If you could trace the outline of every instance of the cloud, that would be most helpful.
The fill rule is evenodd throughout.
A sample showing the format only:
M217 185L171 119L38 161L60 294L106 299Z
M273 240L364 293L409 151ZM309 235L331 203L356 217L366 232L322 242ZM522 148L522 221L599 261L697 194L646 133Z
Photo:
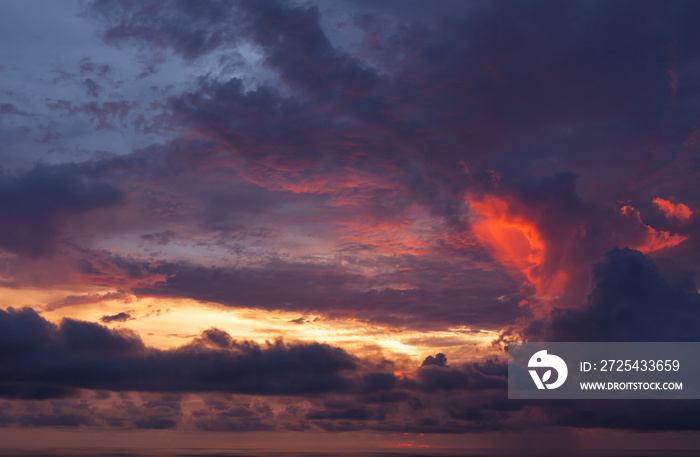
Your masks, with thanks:
M448 330L458 326L499 329L527 318L526 338L562 340L695 340L698 330L695 269L697 186L691 181L697 168L698 45L697 5L687 1L670 7L653 2L627 3L485 2L420 4L340 3L331 7L273 1L203 2L98 0L86 6L104 41L149 64L143 74L116 81L129 66L81 59L73 73L62 72L62 89L79 91L80 97L42 93L48 113L37 128L51 133L56 118L89 119L97 129L120 135L135 120L135 143L161 141L128 154L87 151L91 159L77 165L39 166L26 173L3 172L0 182L0 248L25 258L48 257L65 237L70 244L53 265L64 274L53 285L118 287L120 292L73 295L50 304L50 309L129 297L186 298L228 306L283 310L386 323L393 327ZM18 413L3 423L85 426L107 424L157 429L179 427L183 417L178 400L148 400L130 407L129 391L249 396L206 403L188 425L199 429L238 431L294 429L475 432L549 424L594 428L597 422L611 428L697 428L693 405L678 407L679 417L665 425L630 403L610 411L601 405L550 405L507 401L503 363L448 365L445 354L426 357L421 366L397 376L372 370L343 350L318 343L253 345L214 328L204 331L191 344L164 352L146 347L136 334L69 319L56 326L29 311L12 310L0 313L0 397L42 400L45 409ZM82 406L43 402L75 400L81 389L102 389L126 394L110 417L79 411ZM93 222L67 235L64 228L74 218L101 209L112 210L122 203L110 227ZM0 104L3 121L39 122L18 102ZM153 105L125 97L138 77L152 85ZM54 273L38 262L22 266L36 276ZM256 410L256 396L288 398ZM102 316L102 323L124 322L132 311ZM674 268L688 281L683 287L670 283ZM657 417L671 417L674 407L659 404ZM157 73L158 65L171 65L176 70ZM56 147L56 138L47 134L46 145Z
M115 315L105 315L100 318L101 322L106 324L116 322L125 322L129 320L133 319L131 314L125 312L121 312Z
M50 253L59 239L63 223L72 216L83 214L93 210L111 208L122 201L122 192L112 185L95 181L81 174L76 166L52 166L38 165L28 172L21 174L0 174L0 212L4 215L0 221L0 248L12 252L35 257L44 256Z
M616 248L606 253L605 258L593 266L591 291L584 306L576 309L555 309L548 318L532 324L526 332L532 338L550 341L697 341L700 333L700 296L695 292L686 291L680 286L671 285L660 273L655 263L640 252L625 248Z
M418 144L424 151L435 146L415 134L423 121L403 118L406 113L420 113L397 102L406 94L392 94L392 88L374 70L348 54L333 47L321 27L318 8L312 6L307 8L280 2L259 2L218 5L204 4L198 9L175 3L169 15L150 15L156 4L130 5L109 2L93 2L87 10L102 19L107 40L134 41L152 46L172 46L175 52L193 59L220 47L233 52L240 41L255 43L264 51L266 64L279 72L283 81L295 88L293 95L281 95L286 91L269 83L251 88L240 78L201 78L194 90L169 98L170 121L179 128L185 128L215 143L214 155L199 157L201 165L211 160L218 165L234 166L250 180L268 188L329 194L342 202L369 204L397 189L414 194L426 204L444 207L443 211L454 211L455 200L441 193L438 177L426 178L417 162L408 164L400 160L404 149L414 149ZM211 45L192 46L198 36L207 36ZM297 97L296 90L302 90L308 95ZM243 167L240 158L246 159L249 168Z
M126 302L130 300L132 296L122 291L110 292L101 294L70 295L59 300L49 303L45 308L50 311L60 308L70 306L75 306L98 303L110 300L119 300ZM102 273L96 269L94 265L83 258L78 263L78 271L84 274L91 275L95 274L98 275Z
M233 392L268 395L321 393L348 390L349 382L343 373L349 373L358 368L355 360L343 350L318 343L286 344L277 341L262 347L252 342L237 342L229 339L229 345L207 345L206 341L217 341L212 335L221 335L220 331L206 331L201 339L177 349L161 351L145 346L137 335L127 330L111 330L94 323L65 319L56 327L29 308L19 310L10 308L0 312L1 347L0 392L5 398L46 398L69 395L74 389L96 389L116 391L167 392Z
M685 205L681 203L675 204L667 200L659 198L655 198L652 202L656 206L669 218L674 218L681 221L688 221L693 214L693 211L691 210Z
M474 433L497 430L517 430L541 426L601 427L642 430L676 430L697 429L696 405L692 402L681 408L665 401L651 406L632 401L620 402L620 407L612 411L605 402L567 404L506 400L507 364L493 360L452 366L430 364L417 367L415 371L400 377L375 370L372 365L352 357L340 349L317 343L271 343L261 346L251 342L236 340L221 330L210 328L186 346L161 352L145 346L133 332L110 330L97 324L66 319L58 326L50 323L30 309L9 309L0 313L0 396L9 400L0 403L0 424L29 427L53 426L151 429L194 428L207 431L302 430L364 430L427 433ZM653 418L679 411L672 421Z
M0 114L6 115L7 114L22 116L28 116L30 114L18 108L14 104L8 103L2 103L0 106Z
M466 200L474 216L472 228L480 242L494 260L505 267L513 276L522 278L523 286L532 290L532 297L525 302L537 316L542 317L554 307L566 308L581 306L590 285L590 265L600 260L604 253L616 246L633 248L648 253L664 252L686 241L688 236L654 228L643 221L640 211L628 205L619 205L609 202L586 201L577 193L576 186L579 176L570 171L536 181L518 185L487 182L467 193Z
M115 45L140 40L146 40L154 44L165 46L172 46L173 50L188 60L193 60L226 44L231 45L240 29L232 26L235 11L234 4L223 4L216 2L203 2L196 5L174 2L168 8L169 14L165 15L161 14L163 5L161 1L150 1L135 3L126 3L109 0L100 0L89 3L87 10L88 14L97 19L105 22L106 27L102 35L104 40Z
M443 367L447 365L447 359L444 353L439 353L434 357L430 355L423 361L421 366L426 366L433 365Z
M136 102L122 100L102 102L93 101L85 103L75 103L71 101L59 99L60 100L50 101L46 105L49 110L58 113L63 113L71 116L79 114L85 115L92 121L96 123L97 130L116 130L117 126L114 121L119 120L124 127L127 118L136 105ZM87 89L89 95L97 98L100 88L93 80L88 78L84 81L84 85Z
M514 276L523 276L536 300L578 304L588 285L588 266L614 245L628 246L650 252L676 246L686 237L647 225L634 210L619 213L626 188L596 180L602 159L617 157L607 172L625 175L623 150L642 148L638 133L659 120L655 109L669 96L667 69L649 72L642 62L669 55L672 39L647 26L659 16L648 4L629 17L616 5L576 6L577 16L553 3L534 8L521 2L508 9L499 4L477 3L467 12L436 13L416 22L417 15L398 16L397 26L375 31L380 44L404 51L398 53L389 78L374 65L335 45L316 7L273 2L187 5L173 2L167 14L154 14L157 3L129 4L104 1L91 3L88 9L100 22L106 41L170 49L189 61L220 52L235 52L242 43L253 43L265 62L281 79L251 86L242 77L202 77L188 91L168 98L169 122L209 142L208 147L187 155L200 168L235 169L240 177L272 190L324 196L326 205L314 207L313 214L328 214L331 208L358 208L328 222L343 228L345 238L387 254L423 254L436 238L453 248L469 245L456 235L473 231L480 244ZM208 229L241 230L240 223L227 217L226 199L239 203L235 197L212 199L206 220ZM584 201L574 189L577 174L565 170L575 169L610 192L608 196ZM428 240L413 233L416 207L420 206L444 232ZM618 37L616 27L601 17L624 17L626 26L650 46ZM488 169L502 174L501 191L483 192ZM696 32L684 26L676 32L687 39ZM533 184L527 175L553 175ZM676 60L691 59L693 51L687 49ZM610 79L603 79L597 69L604 66ZM681 13L664 10L665 19ZM482 218L471 227L470 215ZM582 163L581 154L594 159ZM465 257L476 257L473 247ZM582 40L594 46L580 47ZM531 18L523 27L522 17Z
M142 271L143 275L158 278L149 285L136 285L132 290L136 296L169 297L182 297L234 307L290 310L302 312L318 312L333 316L353 316L396 325L427 328L448 322L452 325L457 323L473 325L478 322L483 327L497 327L523 313L512 301L491 300L484 304L464 298L463 294L471 294L476 286L459 284L464 273L464 281L473 281L475 277L467 272L455 272L455 289L443 290L433 284L429 277L424 277L425 284L409 289L397 288L382 278L361 274L337 264L320 264L277 261L264 264L260 268L209 267L184 263L158 263L153 266L129 264ZM437 282L444 285L445 272ZM496 308L501 309L500 314L493 314ZM449 264L440 267L450 269Z
M460 390L472 392L491 390L499 391L506 388L506 380L502 370L494 370L492 364L483 364L475 363L465 364L459 367L449 367L445 365L429 364L424 364L415 372L415 376L403 378L399 385L404 388L424 392L431 392Z
M248 418L216 417L214 418L203 418L195 421L196 427L202 430L209 431L234 432L265 431L272 431L277 430L277 424L268 420L266 421L258 417Z
M102 88L96 81L91 78L86 78L83 82L84 87L86 88L87 94L93 97L97 98L102 90Z
M170 230L165 231L141 235L141 239L147 242L155 244L159 246L165 246L171 243L177 236L177 234Z
M350 111L376 116L383 105L367 96L375 93L377 76L375 72L363 67L358 60L334 48L321 26L319 8L313 5L301 6L278 1L220 3L206 1L195 6L175 2L169 5L169 14L155 14L162 9L158 1L129 4L107 0L90 2L86 11L102 25L102 38L112 44L134 43L151 47L166 47L190 62L216 51L235 53L236 47L242 43L253 43L265 51L265 64L276 69L284 81L326 100L333 99L340 102Z
M362 421L370 419L374 417L374 413L369 409L364 407L353 408L337 410L323 411L311 411L306 415L306 419L313 420L360 420Z

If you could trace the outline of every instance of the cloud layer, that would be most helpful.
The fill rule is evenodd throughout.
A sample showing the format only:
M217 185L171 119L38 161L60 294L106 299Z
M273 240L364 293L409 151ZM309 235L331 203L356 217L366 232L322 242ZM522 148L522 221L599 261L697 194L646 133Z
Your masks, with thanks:
M12 4L0 22L0 40L17 45L0 51L0 157L0 301L0 421L2 425L226 431L377 431L389 433L475 433L555 426L644 430L696 430L697 405L623 403L612 409L598 403L562 405L507 401L503 345L515 339L570 341L697 341L698 319L700 124L700 5L696 2L415 2L149 1L95 0L59 11ZM154 319L183 304L230 313L245 313L262 335L268 322L296 325L306 340L250 341L193 318L168 322L182 346L156 348L146 342L166 325ZM339 331L344 325L386 334L411 334L414 344L381 345L368 336L351 342ZM314 322L323 322L339 332L329 342L319 341ZM482 335L500 335L491 347ZM48 37L39 47L34 36Z

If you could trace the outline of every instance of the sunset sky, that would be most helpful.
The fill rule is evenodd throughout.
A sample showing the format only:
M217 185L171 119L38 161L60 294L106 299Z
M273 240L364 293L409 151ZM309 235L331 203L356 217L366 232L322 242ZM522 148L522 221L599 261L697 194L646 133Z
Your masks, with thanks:
M591 448L699 448L700 401L508 401L505 346L511 341L700 341L700 1L370 1L2 0L0 12L0 451L109 448L252 449L449 452L453 449L531 449L534 455Z

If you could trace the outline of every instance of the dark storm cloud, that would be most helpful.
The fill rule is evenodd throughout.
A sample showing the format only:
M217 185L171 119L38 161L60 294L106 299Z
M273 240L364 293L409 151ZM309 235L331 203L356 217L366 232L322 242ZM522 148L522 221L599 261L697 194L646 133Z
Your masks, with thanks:
M383 383L382 390L376 394L344 399L337 398L325 400L321 408L310 408L303 417L322 430L343 431L368 429L368 430L412 433L472 433L481 431L505 429L520 426L516 415L527 405L517 402L508 402L505 393L506 373L486 374L491 369L479 364L466 364L453 367L421 367L409 377L396 378L390 383ZM504 368L505 364L498 364L499 371Z
M236 392L252 394L304 394L342 391L349 388L349 380L342 374L356 369L356 360L340 349L317 343L286 345L278 341L262 347L252 342L238 342L228 338L228 343L222 346L220 334L210 331L191 344L173 350L161 351L146 347L137 335L128 330L110 330L97 324L66 319L58 326L51 324L29 308L18 310L10 308L0 313L0 393L6 398L46 398L69 395L71 389L98 389L118 391L185 392Z
M196 5L181 1L129 3L101 0L90 3L86 12L104 23L103 36L105 41L113 43L135 42L168 47L189 61L220 49L229 50L242 41L251 41L266 50L266 64L278 70L283 80L317 95L323 100L332 100L342 103L350 112L375 113L383 104L368 97L375 94L377 79L375 72L365 68L355 59L333 47L319 23L320 13L316 6L301 7L290 3L273 1L201 2ZM158 14L164 6L169 14Z
M248 159L257 167L273 172L252 178L271 186L293 185L301 191L317 192L319 180L333 182L334 175L349 166L365 172L370 171L387 176L386 171L407 175L388 180L403 181L404 191L413 192L426 203L437 200L436 206L459 207L455 202L443 202L445 196L440 196L441 176L426 176L406 160L417 143L435 150L436 143L419 136L416 131L439 137L423 129L422 121L404 118L406 112L421 113L415 110L406 111L400 101L405 96L391 93L392 89L370 68L332 46L319 24L319 11L316 7L303 8L282 2L248 2L208 5L203 3L196 9L176 2L168 5L172 8L170 15L147 15L152 6L140 6L95 1L88 10L106 19L105 37L121 37L152 44L161 43L186 56L192 56L190 44L199 33L191 29L197 29L208 35L219 35L211 30L228 26L231 32L239 28L238 37L259 44L266 53L266 64L275 69L286 83L306 92L303 97L281 97L276 89L264 85L247 92L241 80L220 81L203 79L196 90L171 98L170 103L174 120L199 132ZM400 105L388 117L383 111L392 105ZM181 33L181 40L165 39L172 33ZM213 20L207 13L217 11ZM236 41L230 37L228 47ZM405 152L403 159L396 155Z
M290 85L316 97L318 103L332 102L338 112L361 119L368 127L374 122L388 122L385 109L390 105L382 91L386 85L375 71L362 64L358 59L336 49L332 44L320 24L320 14L317 6L300 7L281 2L251 2L245 4L244 9L252 18L252 24L249 34L250 38L265 49L267 53L266 63L278 71L283 81Z
M581 308L566 310L555 309L546 320L533 323L527 331L535 338L550 341L697 341L700 337L700 295L686 290L680 285L672 285L662 276L654 262L638 251L616 248L606 254L603 260L593 266L591 291L586 304Z
M285 169L298 170L313 169L326 161L327 154L334 150L336 155L348 150L363 139L356 136L359 132L347 125L338 122L313 106L293 99L283 97L273 88L263 87L250 91L245 90L242 79L232 79L225 82L201 80L196 91L183 94L170 100L174 118L230 148L255 162Z
M193 130L214 143L216 147L211 155L199 154L192 159L202 166L238 166L245 178L261 186L274 190L285 190L301 194L316 194L325 196L334 206L354 206L362 209L365 217L377 219L400 219L407 208L416 201L429 207L434 216L443 217L462 228L458 215L464 205L457 189L466 178L459 176L454 186L444 189L447 178L431 170L431 165L410 160L413 148L420 140L411 137L418 126L405 127L410 132L396 132L394 126L347 112L344 107L323 103L310 103L307 98L282 96L277 89L262 86L248 91L240 78L223 81L200 79L196 90L169 98L170 122Z
M438 20L439 27L428 24L400 27L396 35L380 37L409 52L396 62L395 69L411 76L397 77L391 86L351 57L334 48L319 24L319 11L314 7L304 8L280 2L201 3L196 8L185 3L171 2L168 15L148 14L156 11L156 4L132 5L96 1L89 10L106 21L105 38L114 41L132 40L169 47L189 59L248 40L264 47L267 64L276 69L285 82L333 103L336 108L366 122L379 122L383 128L407 134L415 140L411 123L425 136L416 144L443 146L438 162L453 156L466 145L493 150L496 143L510 160L527 150L529 158L554 154L553 148L584 150L581 146L607 154L613 152L602 144L640 144L635 134L660 122L663 107L672 91L668 68L683 65L697 56L697 49L690 46L674 47L674 42L695 43L695 29L687 19L694 16L693 4L684 4L674 11L651 3L636 3L632 15L624 4L571 5L549 2L533 5L485 2L470 6L468 13ZM606 125L627 121L628 128L596 135L581 144L593 128L603 132ZM679 25L672 31L655 25L670 21ZM423 113L421 121L405 117L418 109ZM584 130L574 127L568 135L566 124L587 124ZM447 141L434 141L441 134L447 134ZM552 144L553 130L562 129Z
M50 253L60 235L62 224L67 218L101 208L111 208L122 200L122 192L111 185L94 181L82 175L76 166L46 166L40 165L27 172L19 175L4 173L0 176L0 212L3 216L0 221L0 248L10 251L36 257Z
M700 295L694 290L688 291L681 282L672 283L662 275L654 261L637 250L615 248L605 254L604 259L593 265L591 291L584 306L574 309L554 309L548 317L533 322L524 330L525 337L532 341L691 341L697 341L700 334ZM611 409L606 401L533 403L509 401L511 407L541 410L545 419L542 424L588 428L600 428L629 429L642 431L659 430L696 430L700 425L697 419L700 406L697 401L658 401L651 404L645 401L624 400L616 402L616 407ZM485 371L504 374L505 364L499 368L495 363ZM467 411L477 414L481 411L468 406ZM449 377L439 381L449 384ZM463 414L462 409L457 409L457 414ZM496 404L488 407L497 408Z
M588 4L474 2L460 12L449 6L442 15L434 11L418 20L413 7L395 17L396 27L372 29L374 39L395 50L389 77L334 45L320 24L320 10L281 2L201 2L196 7L184 2L167 2L167 14L156 14L163 2L132 3L95 1L87 11L102 22L105 40L118 43L135 43L168 48L190 60L218 50L232 50L240 42L253 42L263 50L266 62L291 89L304 91L283 97L268 85L246 90L241 80L202 79L197 89L171 98L172 117L254 163L266 172L251 179L273 186L293 185L300 191L317 191L319 176L331 177L349 164L356 170L383 170L391 162L392 180L409 199L404 201L382 194L383 211L414 201L424 202L437 214L458 225L463 190L470 182L457 163L465 161L479 173L490 166L505 173L505 179L521 183L526 173L548 174L573 168L588 172L588 178L629 173L627 150L650 150L649 143L666 141L671 158L695 122L687 106L680 110L668 103L671 96L680 97L680 89L673 89L669 71L691 75L698 55L697 32L688 19L699 13L694 3L680 3L673 9L652 2ZM625 199L624 179L606 183L614 200ZM643 174L659 164L652 157L634 157ZM689 76L682 95L692 100L700 94Z
M678 8L666 8L655 2L618 3L504 2L478 2L464 15L443 20L439 31L427 31L421 34L407 27L398 40L399 47L411 50L402 70L415 69L412 86L421 96L416 103L464 148L470 149L469 160L507 170L519 177L543 168L549 171L548 159L557 157L560 164L588 168L578 160L583 157L616 173L629 174L627 152L631 146L644 144L643 131L659 128L672 91L669 68L698 61L697 45L684 45L682 51L677 48L678 43L697 43L697 30L687 18L698 16L697 5L691 2L677 4ZM677 147L691 127L685 112L677 112L675 131L661 130L658 135L669 135ZM691 91L685 95L695 98L699 95L689 80ZM443 160L452 156L449 152L440 156Z
M415 421L413 425L401 424L397 429L402 427L423 433L466 433L501 429L524 430L545 426L576 427L586 429L607 428L643 431L660 430L697 430L700 425L697 419L700 403L696 401L657 401L652 404L643 400L617 400L615 408L610 408L609 402L603 401L580 402L576 401L520 401L507 399L507 364L502 362L490 361L453 367L424 366L417 371L415 377L403 379L396 385L412 395L402 400L402 404L411 405ZM367 424L370 428L388 430L397 425L391 416L382 424ZM441 418L431 414L436 408L442 413Z

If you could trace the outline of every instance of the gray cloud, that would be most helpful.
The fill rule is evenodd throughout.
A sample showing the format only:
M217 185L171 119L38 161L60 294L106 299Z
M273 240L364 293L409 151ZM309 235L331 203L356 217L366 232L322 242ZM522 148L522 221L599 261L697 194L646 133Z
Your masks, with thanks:
M115 207L122 199L122 192L112 185L95 181L81 174L76 166L44 166L40 165L25 173L17 175L0 174L0 211L4 215L0 223L0 248L36 257L48 254L53 248L61 233L61 227L65 219L97 209Z
M177 349L161 351L146 347L137 335L127 330L110 330L97 324L66 319L58 326L51 324L29 308L17 310L0 311L1 347L0 394L7 398L43 398L69 395L74 389L99 389L117 391L174 392L236 392L252 394L298 394L342 391L349 387L348 379L342 373L356 370L356 363L352 357L340 349L317 343L286 345L278 341L262 347L250 342L239 342L229 339L229 344L223 346L212 331L203 334L201 339Z

